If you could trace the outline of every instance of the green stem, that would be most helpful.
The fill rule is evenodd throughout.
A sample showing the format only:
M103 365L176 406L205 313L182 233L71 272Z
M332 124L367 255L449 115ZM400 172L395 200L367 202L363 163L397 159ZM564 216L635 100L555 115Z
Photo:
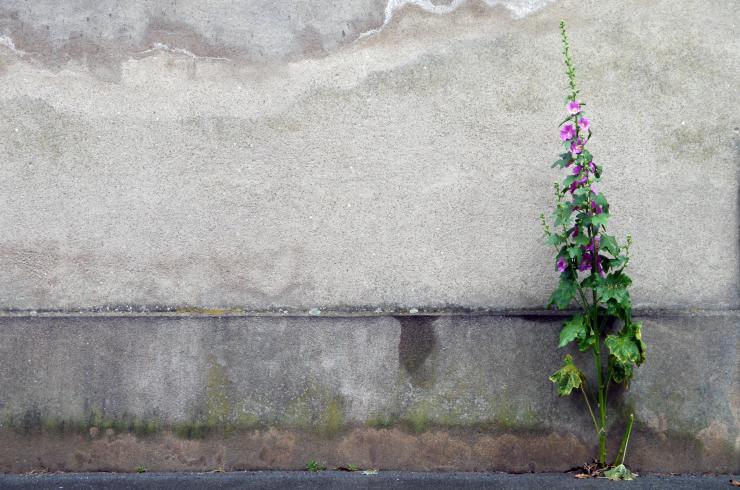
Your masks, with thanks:
M598 327L598 299L596 291L592 288L592 307L591 309L592 321L597 339L593 350L595 359L597 380L599 419L599 460L601 467L606 467L606 406L605 385L603 373L603 366L601 352L601 331ZM594 240L595 235L593 226L589 224L589 237L593 245L591 273L592 277L597 274L597 260L598 248Z
M599 433L599 427L597 422L586 392L584 388L584 385L582 384L581 388L587 408L591 417L597 434Z
M599 438L599 460L601 467L606 467L606 408L604 392L603 373L600 340L600 333L597 333L598 338L593 350L595 358L598 396L599 422L598 436Z
M624 436L623 437L620 446L614 465L617 466L623 464L626 457L627 446L629 441L634 420L634 414L630 414Z

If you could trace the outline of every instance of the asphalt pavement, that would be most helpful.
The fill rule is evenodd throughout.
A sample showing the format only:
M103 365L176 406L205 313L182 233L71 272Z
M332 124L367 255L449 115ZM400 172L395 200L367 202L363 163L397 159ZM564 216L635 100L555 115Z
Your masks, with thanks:
M517 474L495 473L419 473L383 471L372 475L366 475L359 472L326 471L315 473L295 471L257 471L251 472L207 473L154 473L128 474L106 473L64 473L33 475L0 475L0 489L69 490L107 489L114 490L132 489L179 490L224 489L262 489L266 490L289 489L322 490L345 489L422 489L427 490L450 489L548 489L651 489L661 490L734 489L729 480L740 480L740 475L643 475L633 481L615 482L602 479L576 479L572 474L564 473Z

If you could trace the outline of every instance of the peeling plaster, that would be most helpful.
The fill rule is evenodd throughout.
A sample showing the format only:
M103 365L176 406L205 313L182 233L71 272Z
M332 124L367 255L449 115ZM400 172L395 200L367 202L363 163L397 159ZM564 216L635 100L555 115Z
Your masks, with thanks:
M167 44L157 42L152 44L151 48L134 53L138 55L163 52L166 53L177 54L187 56L194 59L221 60L222 61L231 61L231 58L222 57L200 56L184 48L174 48L167 45ZM3 41L0 37L0 43Z
M384 29L387 24L391 21L395 12L409 5L413 5L418 7L427 12L439 15L449 14L457 9L467 1L465 0L453 0L447 4L436 4L431 0L388 0L385 10L384 21L380 27L361 33L358 39L364 38L376 34ZM483 0L487 6L492 7L500 5L507 9L514 18L518 19L522 18L543 8L557 0Z

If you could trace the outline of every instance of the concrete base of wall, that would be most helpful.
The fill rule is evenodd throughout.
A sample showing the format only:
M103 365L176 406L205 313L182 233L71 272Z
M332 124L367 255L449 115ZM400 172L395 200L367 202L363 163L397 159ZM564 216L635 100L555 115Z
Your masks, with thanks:
M76 316L3 317L0 321L0 404L2 414L0 472L22 472L41 469L75 471L133 471L140 464L151 470L301 469L309 459L333 466L349 465L408 470L465 470L556 471L583 464L595 454L593 429L579 398L558 398L547 376L557 368L565 351L555 350L561 318L534 314L516 315L483 315L314 317L241 316L226 317ZM634 412L638 421L627 459L638 470L680 472L740 472L740 376L737 359L739 312L644 315L648 359L628 391L610 394L610 444L618 444L626 414ZM573 353L585 369L591 358Z

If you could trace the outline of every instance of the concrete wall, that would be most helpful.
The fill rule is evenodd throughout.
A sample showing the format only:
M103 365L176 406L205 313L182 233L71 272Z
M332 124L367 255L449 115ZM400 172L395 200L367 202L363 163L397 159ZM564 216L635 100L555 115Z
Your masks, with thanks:
M740 145L737 25L740 15L731 1L577 2L573 0L272 2L199 1L71 2L1 0L0 10L0 152L3 172L0 181L0 409L3 413L3 471L23 471L42 466L57 469L203 468L298 467L308 459L403 468L472 469L563 469L582 462L593 453L587 418L576 401L557 399L546 377L558 364L557 319L538 314L557 278L536 217L551 205L551 185L565 85L557 21L568 19L583 97L587 101L595 133L590 148L606 169L604 188L612 203L612 231L634 235L633 299L645 320L650 359L625 397L615 396L615 421L633 406L640 429L629 458L640 468L681 471L726 471L740 468L740 397L737 353L740 297L738 184Z

